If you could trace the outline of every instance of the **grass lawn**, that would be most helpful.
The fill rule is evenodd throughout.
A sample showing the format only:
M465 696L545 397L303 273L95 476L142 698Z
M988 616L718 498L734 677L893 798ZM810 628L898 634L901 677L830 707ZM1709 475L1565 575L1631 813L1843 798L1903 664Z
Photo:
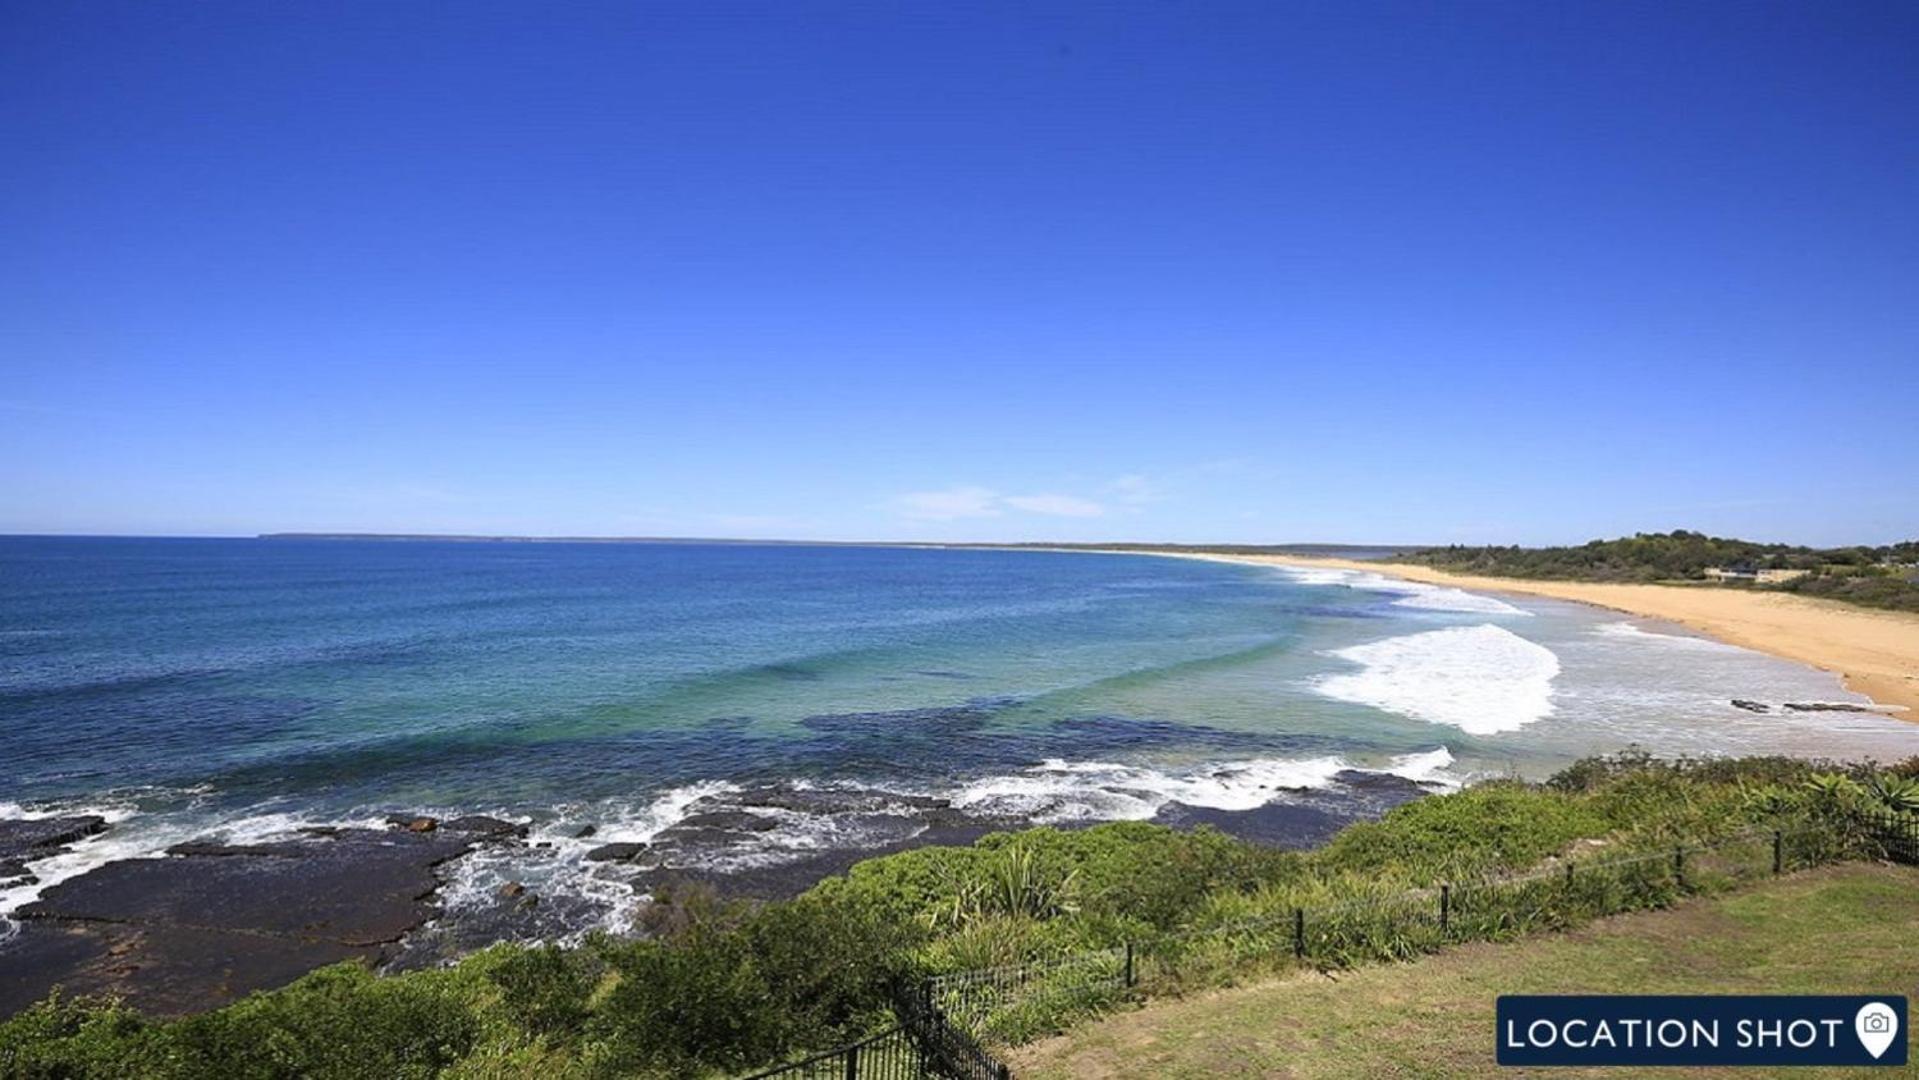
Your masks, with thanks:
M1855 864L1802 873L1733 894L1690 902L1670 910L1609 918L1572 932L1508 943L1464 945L1411 963L1323 975L1297 976L1163 1001L1087 1024L1011 1054L1018 1077L1421 1077L1513 1075L1625 1077L1650 1074L1636 1070L1500 1069L1494 1063L1495 996L1504 993L1919 993L1919 868ZM1794 1069L1792 1077L1899 1075L1890 1069ZM1690 1070L1651 1075L1752 1077L1760 1069Z

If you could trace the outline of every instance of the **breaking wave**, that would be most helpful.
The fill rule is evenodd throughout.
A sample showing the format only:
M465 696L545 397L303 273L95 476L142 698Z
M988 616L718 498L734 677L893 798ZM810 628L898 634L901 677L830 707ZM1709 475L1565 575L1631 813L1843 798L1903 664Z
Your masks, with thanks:
M1616 640L1700 651L1727 652L1739 652L1738 647L1707 638L1688 635L1652 632L1626 620L1601 624L1594 627L1592 633L1596 636Z
M995 816L1016 816L1042 823L1150 819L1169 803L1233 811L1254 810L1292 791L1331 787L1343 771L1370 771L1387 773L1418 782L1450 786L1442 772L1454 759L1443 746L1431 751L1394 758L1384 769L1364 770L1337 756L1297 759L1272 758L1202 765L1178 771L1106 762L1070 762L1052 759L1017 774L984 778L967 784L951 796L954 807Z
M1553 682L1561 667L1553 651L1492 624L1421 632L1333 651L1329 654L1359 664L1361 670L1319 677L1312 686L1326 697L1370 706L1436 724L1443 724L1481 735L1513 731L1552 714Z
M1397 595L1392 606L1419 610L1499 616L1531 616L1532 613L1494 597L1453 588L1400 579L1373 572L1333 568L1278 566L1278 570L1294 583L1315 586L1336 586Z

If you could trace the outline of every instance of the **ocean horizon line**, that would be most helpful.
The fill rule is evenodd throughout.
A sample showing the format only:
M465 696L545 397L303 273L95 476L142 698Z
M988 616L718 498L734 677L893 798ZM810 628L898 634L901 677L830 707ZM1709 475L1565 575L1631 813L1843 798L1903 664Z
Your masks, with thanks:
M1266 544L1225 541L1104 540L1100 541L1024 540L993 541L775 538L654 535L554 535L471 533L321 531L286 530L263 532L229 533L0 532L0 539L52 539L342 541L598 544L708 544L789 546L1004 549L1094 551L1216 551L1309 554L1317 552L1408 552L1443 546L1432 544L1321 541Z

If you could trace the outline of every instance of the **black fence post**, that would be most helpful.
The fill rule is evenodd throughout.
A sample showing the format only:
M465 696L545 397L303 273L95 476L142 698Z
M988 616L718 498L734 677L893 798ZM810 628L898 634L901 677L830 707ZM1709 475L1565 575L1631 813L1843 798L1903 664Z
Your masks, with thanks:
M1304 908L1296 907L1294 913L1294 954L1297 959L1303 959L1305 955L1304 920Z
M846 1050L844 1080L857 1080L859 1073L859 1061L860 1047L856 1044Z
M1783 833L1775 828L1772 839L1772 871L1775 876L1781 874L1783 869Z
M1683 845L1677 845L1674 851L1674 870L1677 887L1683 890L1686 886L1684 872L1684 862L1685 850Z
M1443 936L1448 932L1450 923L1451 895L1449 883L1442 883L1440 887L1440 928Z
M1135 973L1134 950L1133 944L1129 941L1125 943L1124 966L1124 985L1129 988L1135 986Z

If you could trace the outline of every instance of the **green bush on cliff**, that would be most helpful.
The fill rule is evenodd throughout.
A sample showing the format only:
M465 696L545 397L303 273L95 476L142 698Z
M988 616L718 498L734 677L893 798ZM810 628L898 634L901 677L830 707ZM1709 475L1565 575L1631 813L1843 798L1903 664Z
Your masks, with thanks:
M1028 890L1070 891L1070 907L1049 914L1086 920L1118 919L1162 926L1170 924L1210 891L1257 881L1297 857L1249 844L1207 827L1182 832L1144 822L1119 822L1072 830L1044 827L987 836L971 847L922 848L858 863L844 877L823 882L812 891L818 896L840 896L900 920L950 927L966 921L952 917L953 909L976 908L975 915L1033 915L1014 895L1020 891L1014 879L1025 877Z
M1551 791L1503 781L1474 786L1444 798L1419 800L1396 808L1379 821L1353 825L1342 831L1314 858L1315 865L1328 870L1377 874L1392 872L1418 885L1530 866L1581 838L1606 835L1615 824L1589 800L1566 797Z
M850 1039L884 1022L902 951L914 938L912 927L885 919L880 912L835 896L810 895L758 907L728 906L665 939L638 941L599 940L591 950L612 974L585 1031L603 1064L617 1071L689 1075L712 1069L741 1070L805 1049Z

